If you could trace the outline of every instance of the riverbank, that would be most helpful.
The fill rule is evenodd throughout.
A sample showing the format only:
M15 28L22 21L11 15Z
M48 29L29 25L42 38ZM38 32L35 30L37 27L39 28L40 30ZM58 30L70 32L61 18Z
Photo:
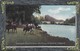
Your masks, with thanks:
M38 30L40 29L35 29L31 32L26 32L26 35L25 33L24 35L25 32L22 31L22 28L18 28L18 29L17 33L14 33L10 31L10 33L6 33L6 45L9 46L17 46L15 45L20 46L40 46L38 45L43 46L43 45L46 46L73 46L76 44L74 42L69 40L68 38L60 37L50 36L47 32L40 30L42 29Z

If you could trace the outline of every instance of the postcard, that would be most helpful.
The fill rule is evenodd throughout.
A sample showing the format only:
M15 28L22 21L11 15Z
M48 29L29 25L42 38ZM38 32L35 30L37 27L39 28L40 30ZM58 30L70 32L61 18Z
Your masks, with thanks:
M6 5L6 21L5 26L6 24L5 32L6 32L5 36L6 40L6 46L55 46L53 47L58 46L75 46L76 38L76 6L74 5Z

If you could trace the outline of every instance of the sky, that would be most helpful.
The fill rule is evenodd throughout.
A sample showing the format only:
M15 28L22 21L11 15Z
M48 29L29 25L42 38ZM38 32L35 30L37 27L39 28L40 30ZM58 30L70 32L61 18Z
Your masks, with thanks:
M76 6L72 5L42 5L40 9L41 13L40 15L42 16L49 15L55 18L60 20L60 19L64 20L68 18L70 18L74 16L76 16Z

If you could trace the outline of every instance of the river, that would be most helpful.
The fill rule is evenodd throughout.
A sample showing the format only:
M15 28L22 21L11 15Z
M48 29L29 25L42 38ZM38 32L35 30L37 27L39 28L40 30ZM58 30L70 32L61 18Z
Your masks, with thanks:
M65 37L71 40L76 41L76 26L63 25L59 25L47 24L40 24L42 30L46 31L46 32L52 36L54 36Z

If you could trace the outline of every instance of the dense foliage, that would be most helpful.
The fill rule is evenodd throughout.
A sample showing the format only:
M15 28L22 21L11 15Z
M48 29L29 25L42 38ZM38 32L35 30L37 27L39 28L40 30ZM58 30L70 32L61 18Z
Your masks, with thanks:
M64 21L64 24L69 25L74 25L75 23L75 17L71 17L73 18L67 19Z
M7 5L6 8L6 13L7 19L15 21L18 23L20 22L23 23L29 22L30 23L34 22L34 18L31 17L33 17L33 13L36 12L36 13L40 13L40 9L39 11L40 7L40 5Z

